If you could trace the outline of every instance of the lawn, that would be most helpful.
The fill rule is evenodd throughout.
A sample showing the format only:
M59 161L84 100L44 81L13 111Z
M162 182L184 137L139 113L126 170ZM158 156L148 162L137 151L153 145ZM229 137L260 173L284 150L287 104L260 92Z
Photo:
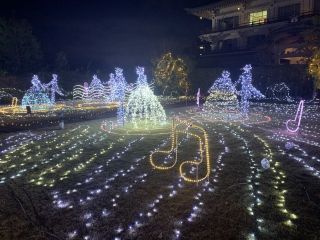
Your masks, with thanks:
M320 239L320 112L319 105L306 103L300 129L295 133L287 132L284 122L295 117L297 104L283 104L257 103L252 105L248 120L226 120L215 114L204 114L194 106L175 108L167 110L168 121L165 125L151 126L146 130L131 126L117 127L110 130L101 126L116 119L110 118L67 124L64 130L51 127L29 131L1 134L0 154L0 239L198 239ZM150 154L154 153L154 161L165 166L173 165L176 153L164 154L155 153L156 150L168 150L171 146L171 119L173 115L203 128L207 134L210 166L204 162L196 168L192 166L186 167L184 173L194 179L199 179L209 171L210 175L200 182L187 182L180 174L180 165L185 161L199 160L201 156L197 136L202 133L182 127L177 139L178 156L177 163L169 169L161 170L154 168L150 161ZM265 169L260 165L263 158L269 159L270 168Z

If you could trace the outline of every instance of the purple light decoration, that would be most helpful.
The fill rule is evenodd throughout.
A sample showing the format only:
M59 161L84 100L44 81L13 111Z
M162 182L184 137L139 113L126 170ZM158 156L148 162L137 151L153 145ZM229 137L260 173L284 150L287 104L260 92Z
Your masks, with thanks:
M294 120L290 119L286 121L286 127L289 132L293 133L297 132L300 126L302 116L303 112L304 104L304 100L301 100L298 106L297 112L296 113L295 118ZM296 128L293 129L289 127L289 123L292 123L290 122L296 123L297 123L297 124Z

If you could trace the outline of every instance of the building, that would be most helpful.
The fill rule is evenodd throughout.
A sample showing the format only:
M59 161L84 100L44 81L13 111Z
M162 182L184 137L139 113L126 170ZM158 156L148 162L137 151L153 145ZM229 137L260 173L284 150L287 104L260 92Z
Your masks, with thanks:
M320 0L224 0L192 9L187 9L187 11L203 20L211 20L211 29L205 31L199 36L200 40L199 53L203 62L207 64L226 65L240 65L244 63L265 64L305 64L307 58L311 53L309 47L319 41L320 11Z

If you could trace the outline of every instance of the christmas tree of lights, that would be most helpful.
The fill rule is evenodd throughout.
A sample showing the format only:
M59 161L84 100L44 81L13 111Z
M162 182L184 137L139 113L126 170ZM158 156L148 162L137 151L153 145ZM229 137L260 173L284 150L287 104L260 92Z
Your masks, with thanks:
M110 101L117 102L122 102L124 101L127 88L128 85L123 74L123 69L119 68L115 68L115 74L111 73L110 76L110 80L109 78L108 84L110 91Z
M166 115L164 109L155 95L148 85L146 76L144 73L144 67L137 67L136 72L138 76L135 89L130 94L126 108L126 120L130 122L135 122L138 120L148 120L152 122L156 122L160 123L166 121Z
M82 99L88 99L89 97L89 86L88 82L84 82L83 87Z
M259 99L264 98L264 95L252 85L252 68L251 64L247 64L242 68L243 72L240 76L238 81L236 82L240 84L241 84L241 88L239 92L237 93L240 95L241 99L240 104L240 108L241 112L245 115L247 115L249 111L249 100L252 99Z
M97 76L98 75L93 75L93 78L88 88L88 94L90 99L93 100L99 100L104 99L105 88L101 81Z
M211 110L234 110L238 108L238 102L236 93L237 93L236 89L230 78L230 73L227 71L223 71L221 77L218 78L211 87L208 91L209 95L204 105L205 109L210 111Z
M125 122L125 109L123 101L122 103L120 103L117 109L117 122L119 126L123 126Z
M51 101L50 101L49 97L45 91L45 87L44 86L39 79L37 75L33 75L33 77L31 81L32 85L27 91L25 95L23 96L22 101L22 106L24 109L27 105L34 109L44 109L51 105Z
M63 96L63 94L60 89L58 85L58 81L57 79L58 75L56 74L52 74L52 79L49 83L45 84L44 83L44 88L46 88L51 93L50 98L52 104L55 104L55 95L56 93L60 95L61 96Z

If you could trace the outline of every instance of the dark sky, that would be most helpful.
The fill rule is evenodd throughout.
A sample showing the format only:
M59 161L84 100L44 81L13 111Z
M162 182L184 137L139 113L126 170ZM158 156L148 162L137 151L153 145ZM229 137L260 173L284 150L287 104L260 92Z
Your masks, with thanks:
M51 58L59 51L65 52L71 65L76 66L80 65L85 66L89 63L96 67L111 67L116 66L131 67L137 65L149 65L153 58L168 50L172 50L176 53L188 55L194 51L199 31L210 26L209 22L190 15L183 8L198 6L212 1L208 0L103 0L99 1L91 0L84 1L68 0L1 0L1 16L9 17L24 18L30 22L44 52L47 60Z

